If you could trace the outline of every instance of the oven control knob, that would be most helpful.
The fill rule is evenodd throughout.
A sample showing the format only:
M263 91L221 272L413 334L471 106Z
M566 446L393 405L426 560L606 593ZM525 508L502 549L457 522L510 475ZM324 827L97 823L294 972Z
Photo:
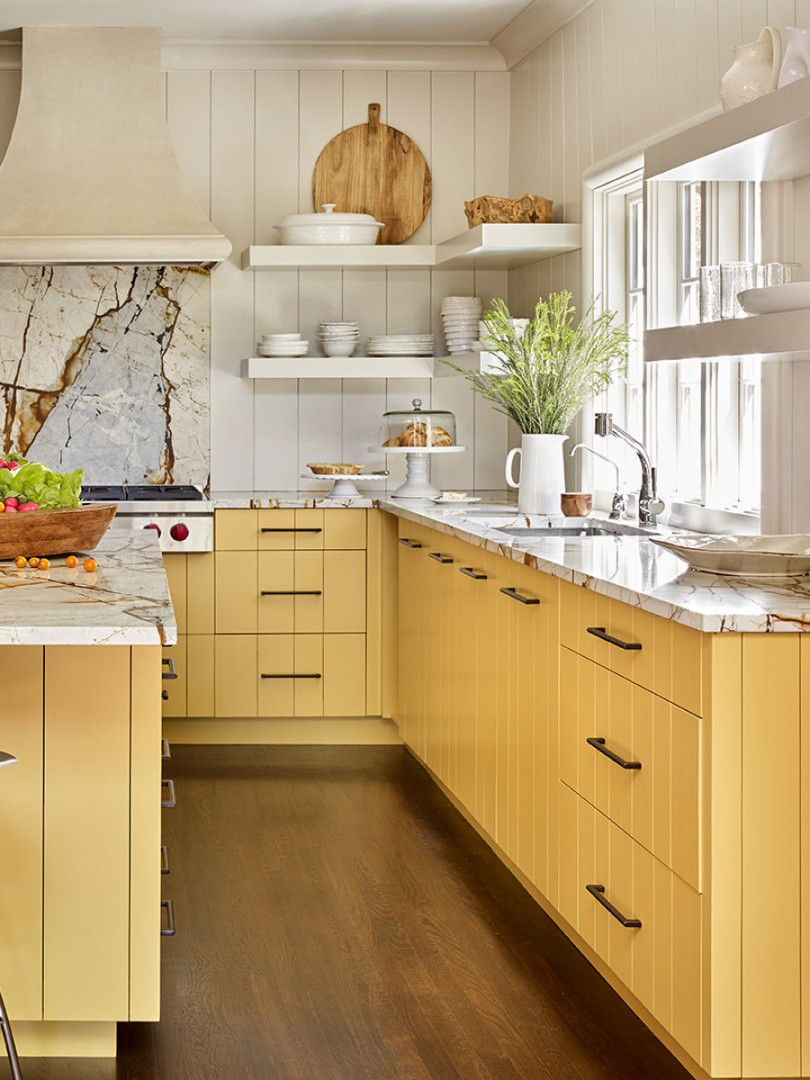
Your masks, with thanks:
M184 523L177 523L170 528L170 537L176 541L183 541L187 539L189 535L189 529Z
M142 527L145 529L150 529L155 531L160 538L161 534L161 530L159 526L155 523L151 523Z

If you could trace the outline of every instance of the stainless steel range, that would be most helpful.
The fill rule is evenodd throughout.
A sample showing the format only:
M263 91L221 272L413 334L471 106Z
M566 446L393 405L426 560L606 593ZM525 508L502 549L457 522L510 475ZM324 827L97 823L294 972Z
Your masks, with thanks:
M214 527L213 504L205 498L200 489L190 485L122 485L118 486L82 486L81 498L85 501L118 502L118 509L112 523L111 528L153 529L159 537L161 549L165 552L213 552L213 531Z

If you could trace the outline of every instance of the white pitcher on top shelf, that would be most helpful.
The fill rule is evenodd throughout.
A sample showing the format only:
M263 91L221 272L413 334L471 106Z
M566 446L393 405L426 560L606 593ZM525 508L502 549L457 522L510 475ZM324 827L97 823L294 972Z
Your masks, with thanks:
M721 80L720 97L724 110L729 110L763 95L777 88L782 60L782 43L779 29L767 26L762 28L759 37L753 42L736 46L732 49L734 61Z

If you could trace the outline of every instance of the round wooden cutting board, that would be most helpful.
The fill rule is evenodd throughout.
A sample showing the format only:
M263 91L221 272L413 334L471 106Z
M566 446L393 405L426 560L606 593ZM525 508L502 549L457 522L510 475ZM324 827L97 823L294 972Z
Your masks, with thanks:
M380 104L369 104L368 123L351 127L335 137L325 146L317 160L313 177L313 198L316 211L324 204L334 203L336 212L369 213L386 226L379 231L377 244L398 244L413 234L423 221L431 202L432 186L429 168L419 147L403 132L379 122Z

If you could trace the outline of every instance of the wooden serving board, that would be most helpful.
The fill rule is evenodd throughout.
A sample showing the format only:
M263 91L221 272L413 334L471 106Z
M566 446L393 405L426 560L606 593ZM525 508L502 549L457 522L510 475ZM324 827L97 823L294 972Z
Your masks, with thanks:
M0 514L0 559L12 559L19 555L38 556L77 553L94 549L108 528L117 510L117 503L92 503L85 506L56 510L44 510L13 514Z
M378 235L377 244L399 244L413 234L423 222L431 202L432 184L429 168L419 147L402 131L379 122L380 104L369 104L368 123L351 127L335 137L325 146L317 160L313 177L313 200L316 211L324 204L335 204L335 212L368 213L384 224Z

